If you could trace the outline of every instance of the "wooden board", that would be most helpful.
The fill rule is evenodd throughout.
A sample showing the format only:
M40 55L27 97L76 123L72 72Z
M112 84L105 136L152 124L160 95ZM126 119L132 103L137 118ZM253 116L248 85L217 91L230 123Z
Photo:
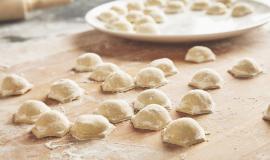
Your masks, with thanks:
M34 159L39 160L51 159L56 160L60 159L121 160L179 160L183 159L192 160L241 160L255 160L270 159L270 124L262 120L262 113L270 102L270 86L269 82L270 58L269 50L270 38L270 25L244 36L225 40L197 44L210 46L217 54L217 61L201 64L193 64L183 61L186 51L195 44L155 44L129 41L108 36L95 31L91 31L62 38L53 38L42 41L27 43L22 45L0 48L0 64L9 65L8 69L1 67L1 71L16 73L24 76L36 86L25 95L0 99L0 160L17 159L23 160ZM78 115L92 113L100 102L109 98L119 98L124 99L131 103L141 90L137 89L125 93L113 94L103 94L100 90L100 83L92 82L87 79L89 73L78 74L71 71L77 56L85 52L95 52L100 54L105 61L115 63L133 76L142 68L146 66L154 59L166 57L173 59L179 70L179 74L168 78L170 83L160 88L166 93L172 101L174 107L178 105L181 97L191 89L187 84L194 72L201 68L207 67L215 69L221 74L225 81L223 88L217 90L209 91L217 104L214 114L197 116L193 117L211 134L206 136L209 141L186 148L165 144L161 142L160 132L152 132L133 129L132 125L128 122L118 124L116 129L106 139L80 142L74 140L68 135L62 138L47 138L38 140L29 132L32 126L26 125L14 125L11 120L13 114L22 102L29 99L44 100L52 109L63 110L71 121L75 120ZM81 99L67 104L58 104L46 99L50 84L61 78L69 78L75 80L82 87L87 90L87 94ZM266 72L258 77L248 80L237 80L230 76L226 71L241 57L254 57L263 67ZM51 150L45 147L45 143L58 140L57 144L69 144ZM171 110L171 114L174 119L185 116Z

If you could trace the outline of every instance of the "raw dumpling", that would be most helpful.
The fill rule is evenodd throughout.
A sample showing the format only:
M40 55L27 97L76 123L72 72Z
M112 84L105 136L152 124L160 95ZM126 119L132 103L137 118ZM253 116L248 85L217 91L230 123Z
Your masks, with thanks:
M32 128L32 132L37 138L52 137L62 137L68 133L71 125L69 121L65 115L61 112L55 110L51 110L42 114L38 120L35 123L34 127Z
M78 99L84 94L84 90L81 88L80 88L78 84L72 80L68 79L62 79L53 83L51 87L50 91L47 97L58 101L62 103L70 102L74 100Z
M134 128L150 130L154 130L155 131L163 129L168 123L172 120L168 111L163 107L159 105L155 104L150 104L141 110L134 116L131 119L132 125L133 123Z
M113 31L124 32L131 32L133 31L133 27L131 23L128 21L124 19L119 20L115 21L108 25L107 25L108 27L106 28L113 30Z
M201 90L197 89L189 92L183 97L182 98L180 104L176 109L176 111L189 114L192 115L196 115L203 114L212 113L215 104L211 96L208 92Z
M229 7L230 5L231 7L231 3L232 4L234 0L216 0L216 1L224 4Z
M178 73L178 71L172 60L171 60L167 58L163 58L155 60L150 63L150 66L158 68L164 72L165 76L170 76Z
M130 11L134 10L139 11L143 10L144 6L141 2L129 2L127 5L128 10Z
M119 15L117 14L118 13L112 10L106 10L108 11L104 11L99 14L97 18L101 21L105 23L110 23L116 20L118 20Z
M213 52L210 48L202 46L195 46L188 50L188 51L185 57L185 60L190 62L199 63L211 61L214 61L216 58L215 54Z
M78 140L82 140L97 139L103 138L110 134L115 127L115 126L110 123L106 118L100 115L82 115L78 117L78 118L72 126L71 129L71 135Z
M50 109L47 105L40 101L34 100L27 100L22 104L18 110L14 115L14 119L13 119L15 123L24 123L31 124L35 123L36 120L40 117L42 113L44 113L48 111L50 111Z
M102 90L106 92L124 92L132 89L136 86L135 85L133 78L128 74L123 71L119 71L121 70L112 73L106 78L101 87L102 87Z
M145 24L146 23L150 23L155 24L155 21L151 16L145 15L144 16L138 19L135 23L135 29L137 25Z
M251 78L256 76L263 72L261 68L253 59L249 58L245 58L241 60L229 70L229 74L230 72L234 77L239 78Z
M207 90L212 89L216 89L221 88L222 84L223 84L223 80L221 76L215 71L211 69L205 68L206 69L202 69L197 72L196 72L191 81L189 84L189 86L199 89Z
M161 7L164 6L165 2L165 0L146 0L145 5L146 6L157 6Z
M172 1L168 1L166 5L164 10L166 14L167 13L170 14L174 14L180 12L184 7L184 3L180 1L174 1L170 0Z
M204 129L200 126L198 122L191 118L180 118L176 120L175 120L168 124L166 128L162 131L162 138L163 142L165 142L185 147L199 143L204 142L205 140L205 133Z
M159 34L160 32L156 24L152 23L143 23L145 24L136 25L135 28L136 33L145 34Z
M194 1L194 2L191 7L191 10L196 11L202 11L207 9L209 5L209 0L198 0Z
M99 55L98 55L94 53L86 53L82 55L77 58L76 63L75 70L79 72L84 72L93 71L96 66L102 63L103 63L102 60Z
M156 23L163 23L165 21L166 17L162 10L158 9L160 8L153 7L149 7L145 9L143 10L145 11L143 11L145 15L149 15L150 16L154 19Z
M134 102L134 109L136 110L140 110L144 108L146 106L152 104L157 104L161 106L162 106L167 109L171 109L171 102L167 95L163 92L157 89L149 89L144 91L143 91L139 94Z
M3 77L1 85L0 95L4 97L5 96L21 95L24 94L30 90L34 86L26 80L26 79L15 74L8 74Z
M106 100L100 104L98 108L96 113L102 115L108 119L111 123L118 123L123 121L128 120L132 117L134 113L133 114L133 109L126 101L122 100Z
M126 7L118 5L119 6L112 6L111 9L112 10L119 14L119 15L123 15L127 14L128 11Z
M250 14L253 13L253 9L254 11L253 7L248 4L244 3L238 3L233 7L232 12L232 16L235 17L242 17Z
M215 3L212 5L208 7L210 8L208 8L206 13L209 15L223 15L227 12L227 8L226 5L223 4L223 3L217 2L219 3Z
M126 19L131 23L134 23L143 17L145 15L140 11L139 11L133 10L135 11L131 11L126 15Z
M267 109L264 113L263 119L266 120L270 121L270 104Z
M153 88L162 86L168 83L168 80L166 79L164 74L163 71L157 68L153 67L146 67L148 68L144 68L139 71L136 76L136 84L138 87L147 88Z
M98 65L92 73L91 73L89 78L92 80L98 81L101 82L105 80L110 74L116 71L120 70L118 66L112 63L105 63Z

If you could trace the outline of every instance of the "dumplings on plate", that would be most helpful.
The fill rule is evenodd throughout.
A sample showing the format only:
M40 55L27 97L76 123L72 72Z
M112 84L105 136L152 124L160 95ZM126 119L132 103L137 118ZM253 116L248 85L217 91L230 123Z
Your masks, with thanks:
M254 12L254 8L250 5L246 3L237 3L237 4L233 6L232 11L232 16L235 17L242 17L250 14Z
M209 15L223 15L227 12L227 8L225 4L218 2L216 3L215 3L208 7L207 11L205 12Z

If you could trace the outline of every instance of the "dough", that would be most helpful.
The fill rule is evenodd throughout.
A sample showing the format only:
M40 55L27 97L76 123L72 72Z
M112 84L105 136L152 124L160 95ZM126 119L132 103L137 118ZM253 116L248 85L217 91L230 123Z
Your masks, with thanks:
M223 4L223 3L217 2L219 3L215 3L212 5L208 7L210 8L208 8L206 13L209 15L223 15L227 12L227 8L226 5Z
M69 121L66 116L62 113L58 111L54 110L52 110L41 114L40 118L36 121L34 127L32 128L32 132L37 138L52 137L62 137L68 133L71 125Z
M207 9L209 5L209 0L198 0L194 1L194 2L191 7L191 10L196 11L202 11L207 10Z
M196 89L197 90L192 90L187 93L184 97L182 97L180 104L176 109L176 111L186 113L192 115L196 115L203 114L212 113L213 109L215 106L215 104L211 96L208 92L202 90Z
M100 104L97 110L97 114L103 115L105 117L112 123L118 123L123 121L128 120L132 117L134 113L133 114L133 109L126 101L122 100L106 100Z
M131 119L131 121L134 127L135 128L149 130L153 130L155 131L163 129L168 123L172 121L172 120L168 111L163 107L157 104L150 104L141 110L134 116Z
M168 1L166 5L164 10L166 14L167 13L170 14L174 14L180 12L184 7L184 3L183 3L180 1Z
M146 0L145 2L145 6L157 6L161 7L164 6L166 1L164 0Z
M263 119L266 120L270 121L270 104L267 109L264 113Z
M191 62L197 63L201 63L210 61L214 61L216 58L215 54L213 52L210 48L203 46L195 46L188 50L188 51L185 57L185 60Z
M143 11L145 15L149 15L150 16L154 19L156 23L163 23L165 21L166 17L162 10L158 8L154 7L148 7L143 10L145 11Z
M140 11L139 11L133 10L135 11L131 11L126 15L126 19L131 23L134 23L143 17L145 15Z
M101 21L105 23L110 23L119 19L119 15L117 14L118 13L112 10L106 10L108 11L104 11L99 14L97 18Z
M31 124L35 123L42 113L44 113L48 111L50 111L50 109L47 105L40 101L34 100L27 100L20 106L18 110L14 115L14 119L13 119L15 123L24 123Z
M156 24L152 23L143 23L145 24L136 25L135 28L136 33L145 34L159 34L160 32Z
M164 72L165 76L170 76L178 73L178 71L172 60L171 60L167 58L163 58L155 60L150 63L150 66L158 68Z
M197 72L196 72L191 81L189 84L192 87L199 89L207 90L212 89L216 89L221 88L221 87L223 84L223 80L221 76L215 71L211 69L205 68L203 69L202 69Z
M1 85L0 95L4 97L7 96L20 95L24 94L30 90L34 86L26 80L26 79L15 74L8 74L3 77Z
M162 86L168 83L168 80L166 79L164 74L163 71L157 68L153 67L146 67L148 68L144 68L139 71L136 76L136 84L138 87L147 88L153 88Z
M136 86L135 85L133 78L128 74L123 71L119 71L121 70L112 73L106 78L101 87L102 87L102 90L106 92L124 92L132 89Z
M49 92L48 97L49 98L56 100L62 103L70 102L74 100L78 99L84 94L84 90L81 88L80 88L78 84L72 80L68 79L62 79L53 83Z
M135 2L137 1L133 2L129 2L127 5L128 10L130 11L135 10L139 11L143 10L144 6L141 2Z
M216 0L216 1L224 4L229 7L230 5L231 7L231 3L232 4L234 0Z
M177 119L168 124L166 128L162 131L162 140L165 142L185 147L199 143L204 142L205 140L205 133L204 129L200 126L198 122L191 118L181 118Z
M98 81L100 82L105 81L106 78L112 73L116 71L120 70L118 66L112 63L104 63L99 65L98 65L95 70L91 73L89 78L92 80Z
M153 104L157 104L161 106L162 106L167 109L171 109L171 102L167 95L163 92L157 89L150 89L143 91L140 93L139 94L134 102L134 109L136 110L140 110L147 106L148 105Z
M251 78L256 76L263 72L261 68L257 63L256 61L250 58L243 58L229 70L229 74L230 72L234 77L239 78Z
M72 126L71 129L71 135L78 140L82 140L97 139L106 137L109 133L110 134L115 127L115 126L110 123L104 116L98 115L92 115L88 114L90 115L82 115L78 117L78 118Z
M79 72L84 72L93 71L96 66L102 63L103 63L102 60L99 55L98 55L94 53L86 53L82 55L77 58L76 63L75 70Z
M233 7L232 12L232 16L235 17L242 17L250 14L254 12L254 8L248 4L244 3L238 3Z
M119 20L115 21L110 24L107 25L107 28L114 31L121 32L131 32L133 31L133 27L131 23L128 21L124 19Z
M119 6L112 6L111 9L112 10L120 15L124 15L127 14L128 11L126 7L118 5Z
M155 24L155 21L151 16L145 15L144 16L139 18L135 23L135 29L136 27L136 26L147 23L150 23Z

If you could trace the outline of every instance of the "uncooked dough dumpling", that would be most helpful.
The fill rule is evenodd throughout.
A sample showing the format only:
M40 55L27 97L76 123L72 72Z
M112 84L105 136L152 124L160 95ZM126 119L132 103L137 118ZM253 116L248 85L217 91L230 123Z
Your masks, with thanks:
M106 100L100 104L96 112L98 114L102 115L108 119L111 123L118 123L127 120L129 120L133 115L134 114L133 109L126 101L122 100L119 100L113 99L111 100Z
M163 58L155 60L150 63L150 66L158 68L164 72L165 76L170 76L178 73L178 71L172 60L171 60L167 58Z
M166 1L164 0L146 0L145 5L146 6L156 6L160 7L164 6Z
M98 65L92 73L91 73L89 78L92 80L98 81L101 82L105 80L110 74L116 71L120 70L118 66L112 63L105 63Z
M243 59L242 59L229 70L229 74L230 72L234 77L239 78L251 78L256 76L263 72L261 68L254 59L249 58L245 58Z
M113 10L106 10L108 11L104 11L99 14L97 18L101 21L105 23L110 23L114 21L119 19L119 15Z
M195 46L188 50L188 51L185 57L185 60L191 62L197 63L201 63L210 61L214 61L216 58L215 54L214 53L210 48L203 46Z
M242 17L250 14L253 13L254 10L252 6L246 3L238 3L234 6L233 7L232 12L232 16L235 17Z
M143 12L144 12L145 15L149 15L150 16L154 19L156 23L163 23L166 19L166 17L162 10L158 8L154 7L148 7L146 8L145 8Z
M171 109L171 102L167 95L163 92L157 89L149 89L144 91L143 91L139 94L134 102L134 109L136 110L140 110L147 106L148 105L153 104L157 104L161 106L162 106L167 109Z
M80 87L77 83L72 80L68 79L62 79L53 83L51 87L49 92L48 97L49 98L56 100L62 103L70 102L74 100L78 99L84 94L84 90L81 88Z
M127 14L128 11L126 7L118 5L116 6L112 6L111 9L112 10L119 14L119 15L123 15Z
M213 110L215 106L215 104L211 96L208 92L202 90L196 89L197 90L192 90L187 93L184 97L182 97L180 104L176 109L176 111L189 114L192 115L198 115L203 114L212 113Z
M191 81L189 84L189 86L199 89L207 90L212 89L216 89L221 88L221 87L223 84L223 80L221 76L215 71L211 69L207 68L203 68L205 69L202 69L197 72L196 72Z
M30 90L34 86L30 83L24 78L15 74L8 74L3 77L1 85L0 95L4 97L5 96L21 95L24 94Z
M169 1L166 3L165 10L164 8L165 13L170 14L174 14L180 12L182 9L183 11L184 5L184 3L180 1Z
M143 10L144 6L143 3L134 1L135 2L129 2L127 5L128 11L130 11L134 10L139 11Z
M216 0L216 1L224 4L229 7L230 5L231 7L232 3L236 0Z
M153 130L155 131L163 129L168 123L172 121L172 120L168 111L163 107L157 104L150 104L141 110L134 116L131 119L131 121L134 127L135 128L149 130Z
M68 133L70 128L71 123L69 121L65 115L61 112L55 110L51 110L42 114L38 120L35 123L34 127L32 128L32 132L37 138L52 137L62 137Z
M155 24L155 21L151 16L145 15L144 16L138 19L135 23L135 29L136 27L136 26L147 23L150 23Z
M263 119L266 120L270 121L270 104L265 112L264 111Z
M143 17L145 15L140 11L139 11L133 10L135 11L131 11L126 15L126 19L131 23L134 23Z
M106 92L124 92L133 89L135 86L134 80L130 75L123 71L119 70L117 71L112 73L106 78L101 87L102 87L102 90Z
M120 20L115 21L110 24L107 25L107 28L113 30L113 31L124 32L131 32L133 31L133 27L131 23L128 21L124 19L120 19Z
M207 9L209 5L209 0L197 0L195 1L194 1L191 7L191 10L196 11L203 11Z
M153 67L147 67L142 69L137 73L136 78L136 84L138 87L147 88L154 88L162 86L168 83L168 80L166 79L164 74L163 71L157 68Z
M86 53L78 57L76 61L76 65L74 69L79 72L86 72L93 71L97 65L101 64L102 62L103 64L101 57L98 55L94 53Z
M34 100L27 100L20 106L18 110L14 115L14 119L13 119L15 123L24 123L31 124L35 123L36 120L40 117L42 113L44 113L48 111L50 111L50 109L47 105L40 101Z
M177 145L184 147L190 146L199 143L204 142L206 138L205 137L205 133L204 129L200 126L198 122L191 118L181 118L177 119L168 124L166 128L162 131L162 138L163 142L164 142Z
M223 15L227 12L227 8L225 4L218 2L216 3L215 3L208 7L207 12L205 12L209 15Z
M105 137L112 132L115 127L115 126L110 123L104 116L98 115L93 115L87 114L89 115L83 115L79 116L71 128L71 135L78 140L79 140L100 139Z
M145 24L136 25L135 27L135 31L136 33L145 34L158 34L160 33L159 29L156 24L152 23L143 23Z

